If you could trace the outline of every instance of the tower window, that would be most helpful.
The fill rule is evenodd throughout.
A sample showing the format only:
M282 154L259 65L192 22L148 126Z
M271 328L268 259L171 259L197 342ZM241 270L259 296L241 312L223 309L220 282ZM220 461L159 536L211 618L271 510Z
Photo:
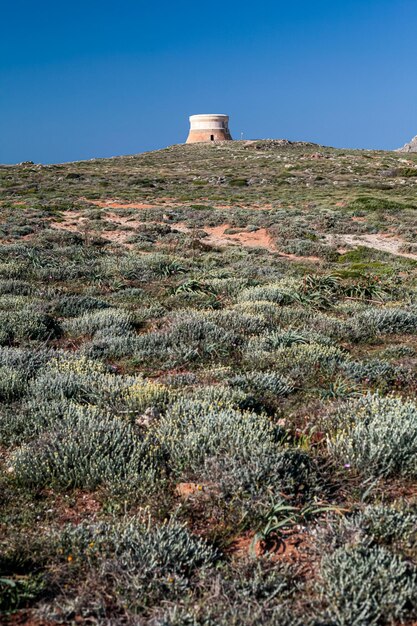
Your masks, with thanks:
M212 135L214 134L210 135L210 140L213 141L214 141L214 135Z

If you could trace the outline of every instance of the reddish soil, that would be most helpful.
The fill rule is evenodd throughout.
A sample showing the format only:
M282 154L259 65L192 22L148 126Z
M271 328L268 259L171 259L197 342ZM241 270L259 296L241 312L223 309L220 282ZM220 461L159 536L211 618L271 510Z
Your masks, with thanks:
M170 198L157 198L154 203L140 202L141 201L128 203L119 201L114 199L102 200L93 200L86 198L80 198L80 200L92 204L101 208L134 209L146 209L161 208L161 204L168 208L173 207L171 208L196 204L196 201L177 202ZM198 204L207 204L207 208L212 207L219 209L230 209L235 207L237 208L246 209L245 205L237 203L232 205L226 204L213 203L209 198L200 198ZM276 207L270 203L263 204L259 203L255 203L250 205L249 209L270 210Z
M75 211L63 211L62 213L63 219L60 221L54 221L50 222L50 227L60 230L66 230L72 232L79 232L82 228L86 220L79 212Z
M255 555L256 557L260 557L263 555L263 551L261 547L259 541L253 546L254 534L252 531L249 531L236 538L230 546L229 552L237 558L244 558L250 555Z
M225 231L231 226L224 224L216 227L205 227L204 231L210 236L203 241L212 245L223 246L233 244L242 245L243 247L256 248L263 248L282 257L298 261L307 261L316 263L321 261L318 257L300 257L296 255L284 253L277 249L273 240L265 227L252 232L244 231L232 234L226 234Z
M86 218L82 216L79 212L71 211L63 211L61 215L65 218L58 222L50 222L50 226L58 230L63 230L71 232L82 232L85 230L86 222ZM126 243L126 239L130 236L131 232L120 230L115 230L113 231L103 231L97 234L103 239L123 245L128 248L132 248L132 244ZM121 224L129 223L132 228L139 223L132 220L128 222L129 218L123 218L115 219L119 216L115 216L114 219L108 218L107 219L116 223Z
M196 497L209 496L210 494L217 493L218 489L215 483L206 482L202 483L186 482L176 484L175 491L176 495L183 499L187 500L192 497Z
M176 486L175 491L178 496L184 499L188 499L189 497L202 492L204 490L204 486L200 484L190 482L188 483L178 483Z
M111 212L105 214L105 220L109 222L133 228L135 228L146 223L151 224L157 223L162 224L165 222L145 222L138 220L131 216L121 216Z
M405 485L397 481L387 482L382 483L381 488L387 501L404 500L411 503L417 503L417 485L414 483Z
M38 618L34 616L31 610L24 609L16 612L8 616L4 616L0 617L4 621L0 622L6 626L56 626L57 622L53 622Z
M262 248L286 258L298 261L320 262L319 257L300 257L296 255L280 252L276 247L266 228L260 228L254 232L242 231L231 234L224 232L231 227L228 223L213 227L205 227L201 229L207 233L208 237L203 240L205 245L222 247L230 245L239 245L249 248ZM78 211L63 211L62 215L64 219L58 222L50 222L52 228L74 232L82 231L83 225L86 220ZM134 228L146 223L131 216L121 216L110 212L105 214L106 221L123 226ZM131 248L132 244L126 243L126 239L130 236L129 232L121 230L107 231L100 232L100 237L109 241ZM123 205L109 200L110 201L91 201L94 205L106 208L153 208L154 205L136 204L127 204ZM194 229L181 222L171 224L173 229L183 233L192 233ZM165 222L151 222L159 225Z
M51 492L55 497L55 501L51 507L56 515L60 524L65 524L70 523L77 524L87 518L94 518L96 513L101 509L101 503L95 498L94 494L79 491L71 496L70 502L65 495L60 494L58 495L53 492Z
M254 534L251 530L236 538L230 547L229 552L236 558L245 558L250 555L258 557L267 556L273 560L278 561L284 561L290 564L301 566L302 570L311 571L314 565L315 557L313 553L312 539L305 531L301 530L298 532L289 532L283 536L283 540L271 540L267 546L264 542L259 541L253 544Z
M226 234L225 231L231 227L227 224L215 227L205 227L204 230L209 236L207 243L212 243L216 245L226 245L232 242L239 243L245 247L257 247L264 248L270 251L276 251L276 249L272 239L265 228L261 228L253 232L248 232L244 231L233 234Z
M121 203L117 201L109 200L103 201L95 200L91 200L84 198L82 199L86 201L90 204L92 204L101 208L131 209L151 209L159 207L153 204L143 203Z

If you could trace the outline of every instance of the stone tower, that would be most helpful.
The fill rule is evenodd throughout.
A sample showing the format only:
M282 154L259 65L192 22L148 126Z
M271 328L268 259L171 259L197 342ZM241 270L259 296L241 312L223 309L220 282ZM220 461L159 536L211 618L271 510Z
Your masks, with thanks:
M190 116L190 131L186 143L206 142L207 143L232 140L228 125L229 119L229 115L217 114L201 114Z

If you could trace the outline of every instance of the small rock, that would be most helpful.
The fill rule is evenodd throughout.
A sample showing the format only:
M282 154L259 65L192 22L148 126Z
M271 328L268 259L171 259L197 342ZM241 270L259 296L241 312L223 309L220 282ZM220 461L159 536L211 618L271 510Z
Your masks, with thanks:
M144 413L136 418L135 423L139 426L146 428L149 428L154 421L160 416L159 410L155 407L148 407L144 412Z

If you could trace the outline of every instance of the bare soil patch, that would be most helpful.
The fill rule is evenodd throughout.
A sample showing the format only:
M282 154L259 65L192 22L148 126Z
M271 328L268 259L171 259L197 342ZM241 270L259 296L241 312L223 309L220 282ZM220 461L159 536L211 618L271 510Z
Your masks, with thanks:
M401 252L400 249L405 242L401 239L390 233L376 233L378 234L355 235L347 234L327 235L325 236L328 243L338 245L339 243L342 250L346 250L342 246L346 245L354 247L363 246L392 254L396 256L417 260L417 254Z
M129 209L150 209L157 208L159 205L144 203L121 203L117 201L109 200L103 201L95 200L91 200L84 198L82 199L87 202L101 208Z
M243 231L238 233L226 234L225 231L231 227L227 224L215 227L205 227L204 230L210 237L206 240L209 244L211 242L216 245L221 245L228 244L231 242L235 242L247 247L257 247L264 248L272 252L276 251L276 249L272 239L264 227L252 232Z
M50 226L55 229L81 233L87 231L87 218L83 217L79 212L69 211L62 212L63 220L50 222ZM126 239L130 236L131 232L120 230L104 230L98 234L102 239L131 248L132 244L127 243ZM117 216L109 217L105 220L122 225L128 225L133 228L143 222L132 220L129 223L129 218Z
M205 227L195 230L202 230L209 236L204 239L204 243L210 246L223 247L231 245L238 245L248 248L261 248L285 258L298 261L320 262L319 257L301 257L293 254L289 254L279 251L276 247L266 228L260 228L255 231L243 231L235 233L226 233L227 229L231 228L228 223L213 227ZM79 212L69 211L63 211L62 215L64 219L50 223L51 227L60 230L66 230L72 232L82 232L86 219ZM134 228L147 224L162 224L166 222L145 222L130 216L121 216L111 212L105 214L105 221L119 225ZM104 239L131 248L133 244L125 243L131 233L121 230L105 230L99 234ZM182 222L170 224L174 230L183 233L192 234L195 229ZM120 205L101 203L102 207L123 208L149 208L153 205Z
M267 545L262 541L258 541L254 542L254 533L249 531L236 538L231 545L229 551L231 555L238 559L245 558L251 555L260 558L267 555L272 561L282 561L294 565L300 566L302 570L306 572L312 570L315 559L315 552L311 538L306 532L301 529L298 531L291 531L287 533L279 540L275 541L271 540Z
M59 221L54 221L50 222L50 227L60 230L66 230L72 232L79 232L83 229L83 225L86 221L86 218L82 216L81 212L75 211L62 211L61 216L62 214L63 219Z

